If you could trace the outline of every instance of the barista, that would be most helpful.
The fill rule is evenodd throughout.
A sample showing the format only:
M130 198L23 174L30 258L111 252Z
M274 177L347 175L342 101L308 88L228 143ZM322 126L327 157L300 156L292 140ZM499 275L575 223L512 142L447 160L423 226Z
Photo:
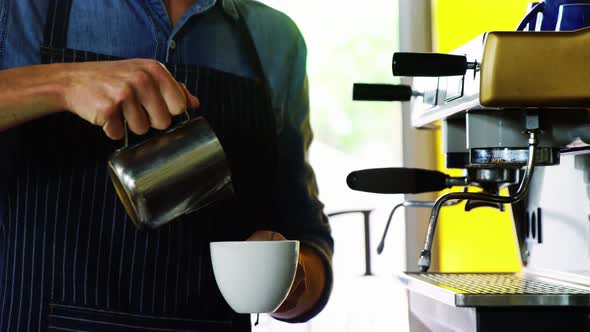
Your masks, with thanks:
M244 0L92 1L45 0L41 1L0 1L0 120L0 141L5 155L0 201L0 331L73 330L249 330L249 316L234 314L221 297L213 278L208 243L215 240L280 239L285 237L302 241L300 264L293 289L274 317L289 322L303 322L315 316L327 302L331 287L331 258L333 242L306 153L311 140L305 67L306 47L296 27L286 16L257 2ZM106 159L120 144L125 120L138 141L158 130L167 129L185 110L207 117L221 139L232 162L238 199L221 202L154 231L138 232L127 218L106 173Z

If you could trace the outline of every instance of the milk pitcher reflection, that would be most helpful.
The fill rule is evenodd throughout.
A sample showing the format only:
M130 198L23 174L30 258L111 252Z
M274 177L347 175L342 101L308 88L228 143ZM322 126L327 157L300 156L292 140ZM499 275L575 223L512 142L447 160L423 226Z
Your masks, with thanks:
M230 171L223 148L214 132L204 117L197 117L189 120L177 127L134 146L127 146L127 135L125 146L113 153L108 163L109 173L118 195L130 218L138 228L156 228L165 224L180 216L197 210L215 201L229 197L234 193Z

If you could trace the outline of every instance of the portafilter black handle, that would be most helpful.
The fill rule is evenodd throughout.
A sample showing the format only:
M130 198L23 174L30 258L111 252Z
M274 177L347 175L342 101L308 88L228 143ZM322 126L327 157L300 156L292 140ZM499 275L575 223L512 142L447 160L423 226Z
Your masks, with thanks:
M466 56L434 53L422 53L400 52L395 52L393 58L392 67L394 76L423 77L456 76L464 76L466 72L473 64L467 62Z
M410 194L439 191L451 187L448 180L451 177L441 172L431 170L410 168L378 168L374 169L368 169L355 171L350 173L347 178L348 187L354 190L374 193L389 194Z
M353 100L358 101L409 101L414 94L410 85L375 84L359 83L354 83L353 88Z

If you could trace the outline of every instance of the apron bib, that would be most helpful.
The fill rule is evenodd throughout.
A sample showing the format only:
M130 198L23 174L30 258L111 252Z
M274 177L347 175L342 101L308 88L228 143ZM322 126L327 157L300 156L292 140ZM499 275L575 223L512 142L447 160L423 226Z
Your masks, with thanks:
M271 227L276 169L276 124L271 105L268 85L255 46L241 16L239 22L259 79L253 80L209 68L183 64L165 64L173 76L200 99L201 106L190 115L206 117L222 143L232 170L236 198L220 202L152 231L137 231L120 203L107 173L107 157L122 144L109 140L101 129L68 112L54 114L26 124L14 130L18 137L13 174L8 181L6 204L5 244L2 251L4 266L0 287L0 331L75 330L233 331L250 329L250 315L236 315L226 304L216 286L210 261L209 242L220 240L242 240L255 230ZM42 63L118 60L112 56L65 48L71 0L53 0L50 6L42 51ZM130 142L137 142L159 133L152 130L145 136L130 136ZM173 121L178 124L185 117L179 116Z

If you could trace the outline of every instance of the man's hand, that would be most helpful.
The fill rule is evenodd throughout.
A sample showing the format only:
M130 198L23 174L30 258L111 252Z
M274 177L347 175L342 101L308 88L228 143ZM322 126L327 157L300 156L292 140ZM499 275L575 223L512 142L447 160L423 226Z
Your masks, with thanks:
M93 124L102 127L109 138L116 139L122 138L124 133L123 119L127 121L129 129L139 135L144 134L151 127L158 129L165 129L171 124L171 116L183 113L189 108L199 107L199 100L189 93L184 85L177 82L162 64L154 60L142 59L131 60L73 63L60 63L19 67L0 71L0 131L8 129L49 114L64 111L70 111Z
M130 130L139 135L146 133L150 127L157 129L165 129L170 126L171 116L181 114L189 108L199 107L199 100L189 93L184 85L177 82L162 64L154 60L140 59L103 62L91 62L68 64L61 64L63 69L61 79L63 86L61 94L65 109L74 113L91 123L102 127L107 136L113 139L123 138L124 130L123 120L126 120Z
M313 309L320 299L326 286L326 272L322 260L316 250L308 246L302 245L300 251L297 271L293 285L284 303L271 315L276 318L289 320L297 318ZM277 240L285 240L284 236L277 232L271 231L257 231L246 240L270 241Z
M289 311L296 307L300 299L306 290L305 266L301 255L299 255L298 264L294 281L290 291L286 299L276 311L278 313ZM277 241L286 240L286 238L280 233L272 231L256 231L246 240L251 241Z

